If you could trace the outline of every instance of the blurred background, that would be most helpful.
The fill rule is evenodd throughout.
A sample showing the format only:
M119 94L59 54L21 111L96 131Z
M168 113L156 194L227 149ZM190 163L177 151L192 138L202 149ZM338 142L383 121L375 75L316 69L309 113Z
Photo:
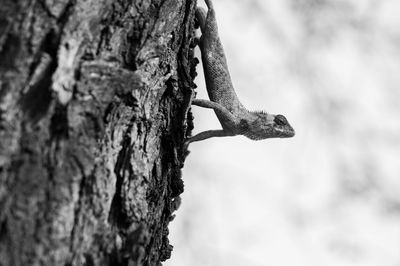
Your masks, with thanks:
M247 108L285 115L296 131L296 137L289 139L272 139L255 142L241 136L207 140L190 145L191 153L186 161L183 174L185 185L182 204L170 226L170 240L174 248L171 259L164 264L168 266L248 266L400 266L400 14L400 1L356 0L244 0L240 1L214 0L220 34L237 94ZM221 128L212 111L193 106L195 127L194 134L204 130ZM199 64L197 82L198 98L207 98L202 68ZM205 6L201 0L198 5Z

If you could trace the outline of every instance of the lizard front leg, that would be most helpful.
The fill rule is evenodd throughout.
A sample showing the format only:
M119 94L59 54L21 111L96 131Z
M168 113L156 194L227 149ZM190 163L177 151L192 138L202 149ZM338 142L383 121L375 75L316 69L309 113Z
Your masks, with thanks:
M221 129L222 130L209 130L201 132L192 137L191 137L186 141L186 145L188 145L190 143L207 139L213 137L221 137L230 136L234 136L235 134L231 132L225 131Z
M219 104L211 101L200 99L193 99L192 104L202 107L214 110L218 115L219 120L223 128L224 129L218 130L210 130L204 131L190 138L186 141L186 145L192 142L203 140L213 137L218 137L233 136L237 134L231 129L237 127L238 121L226 108Z
M237 127L239 123L238 119L226 108L220 104L218 103L207 100L201 99L193 99L192 104L195 105L206 108L211 109L212 109L216 112L218 120L225 131L233 131L230 129L233 129Z

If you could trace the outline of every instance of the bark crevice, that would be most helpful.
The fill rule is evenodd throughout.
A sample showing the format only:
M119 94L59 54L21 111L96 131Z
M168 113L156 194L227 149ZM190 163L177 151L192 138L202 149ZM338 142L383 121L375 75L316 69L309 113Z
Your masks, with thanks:
M182 144L193 127L189 104L194 90L195 63L192 44L195 1L178 1L136 0L131 2L121 1L41 1L6 0L0 8L0 161L0 265L159 265L171 256L172 247L168 240L168 225L180 203L180 195L184 189L181 171L186 151Z

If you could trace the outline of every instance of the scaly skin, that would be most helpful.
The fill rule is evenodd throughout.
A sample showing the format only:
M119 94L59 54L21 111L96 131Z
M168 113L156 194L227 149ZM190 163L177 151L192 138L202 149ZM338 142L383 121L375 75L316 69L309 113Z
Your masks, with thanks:
M254 140L259 140L269 138L280 138L293 137L296 133L283 115L275 115L264 112L255 112L249 111L243 106L234 90L229 72L226 59L222 45L219 38L215 12L211 0L204 0L208 8L208 12L198 6L196 13L196 17L200 25L202 34L199 45L201 52L207 90L210 100L193 99L192 104L207 108L214 110L222 126L223 130L210 130L202 132L188 139L186 143L203 140L208 138L215 137L242 135Z

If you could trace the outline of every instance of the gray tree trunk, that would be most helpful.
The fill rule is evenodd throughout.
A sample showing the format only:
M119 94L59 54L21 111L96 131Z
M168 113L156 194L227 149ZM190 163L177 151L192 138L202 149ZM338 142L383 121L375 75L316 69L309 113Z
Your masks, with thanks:
M192 128L191 119L187 122L189 100L193 92L194 63L193 50L189 46L193 33L193 18L196 1L186 0L139 0L127 1L93 0L80 1L68 0L0 0L0 265L159 265L170 256L172 247L168 243L168 226L179 203L179 194L184 191L180 171L184 158L183 140Z

